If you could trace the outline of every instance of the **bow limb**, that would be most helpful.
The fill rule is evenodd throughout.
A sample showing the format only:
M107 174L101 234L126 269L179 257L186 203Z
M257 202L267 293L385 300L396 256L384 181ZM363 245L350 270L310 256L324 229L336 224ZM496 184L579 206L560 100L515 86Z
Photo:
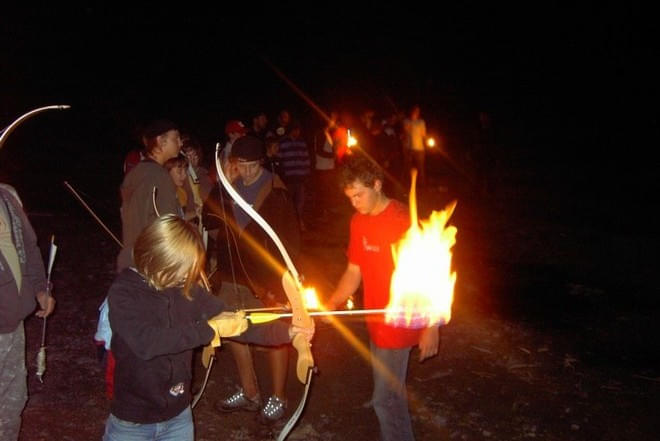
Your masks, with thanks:
M219 143L216 147L216 168L218 176L225 189L238 205L256 222L260 225L274 242L281 254L289 271L291 274L298 288L302 288L299 274L279 237L272 228L257 211L252 208L236 191L228 180L223 171L219 156Z
M3 132L0 136L0 150L11 132L20 124L24 121L35 115L48 110L63 110L71 108L69 105L51 105L34 109L22 115L5 128Z
M216 146L216 168L219 179L225 189L234 200L253 220L259 224L273 241L282 255L288 269L282 276L282 285L291 305L292 315L292 324L300 327L313 328L314 323L304 307L302 285L299 274L279 237L271 227L235 190L224 174L219 155L219 142ZM276 441L284 441L293 428L301 415L306 402L314 369L314 363L311 351L311 346L302 334L296 334L292 342L298 352L297 371L298 378L305 386L303 395L296 410L285 425L279 435Z
M284 260L288 270L282 276L282 285L286 295L290 303L292 312L292 323L296 326L310 328L314 326L313 321L306 311L302 297L302 285L299 274L291 258L279 237L265 219L244 200L233 187L225 175L220 161L219 144L216 147L216 168L218 176L223 186L228 193L234 200L255 222L262 227L275 244L280 252ZM307 369L313 367L313 360L311 356L311 352L303 354L298 347L299 346L302 350L304 345L308 350L310 346L301 344L296 347L299 351L299 366L297 372L299 380L303 383L306 383L307 373ZM300 365L301 359L305 360L304 367Z

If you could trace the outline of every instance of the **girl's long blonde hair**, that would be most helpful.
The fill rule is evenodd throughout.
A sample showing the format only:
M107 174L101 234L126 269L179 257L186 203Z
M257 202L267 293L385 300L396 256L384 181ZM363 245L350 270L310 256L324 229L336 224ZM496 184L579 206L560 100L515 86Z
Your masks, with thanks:
M158 290L175 287L182 287L183 293L186 298L191 299L190 291L194 284L198 284L210 290L208 279L204 269L205 265L205 252L200 235L195 227L174 214L169 214L157 218L141 232L134 245L133 254L135 265L138 272L144 276L150 286Z

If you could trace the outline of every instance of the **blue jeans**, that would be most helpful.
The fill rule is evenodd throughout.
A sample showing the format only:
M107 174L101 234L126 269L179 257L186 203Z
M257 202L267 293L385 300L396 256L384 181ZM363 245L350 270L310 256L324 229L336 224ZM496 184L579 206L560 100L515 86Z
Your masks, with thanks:
M393 349L380 348L370 341L373 374L374 380L374 390L372 400L375 412L378 418L380 427L381 441L414 441L411 421L409 413L406 386L406 379L408 363L411 348Z
M188 407L177 416L166 421L158 423L144 424L135 423L122 420L111 414L107 421L103 441L194 441L194 428L191 409L192 408Z

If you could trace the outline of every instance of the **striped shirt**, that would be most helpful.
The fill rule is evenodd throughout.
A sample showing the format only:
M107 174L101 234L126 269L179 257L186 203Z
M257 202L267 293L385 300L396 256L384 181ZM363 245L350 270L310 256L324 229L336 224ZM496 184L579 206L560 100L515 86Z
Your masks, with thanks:
M277 155L280 160L280 167L281 177L285 179L289 177L300 176L306 176L310 174L311 170L311 161L307 144L304 140L300 139L295 140L288 137L280 141L279 150Z

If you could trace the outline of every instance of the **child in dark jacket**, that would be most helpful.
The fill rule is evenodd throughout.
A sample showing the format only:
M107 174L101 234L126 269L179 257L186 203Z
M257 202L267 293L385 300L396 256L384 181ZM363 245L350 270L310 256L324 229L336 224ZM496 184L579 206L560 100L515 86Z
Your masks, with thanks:
M241 335L234 338L266 345L276 345L290 341L294 333L305 332L310 339L313 332L291 327L282 322L267 326L248 327L245 315L222 313L225 308L223 302L209 293L207 276L204 271L205 255L200 236L195 227L174 215L165 215L157 219L142 231L135 244L133 254L135 265L122 271L111 286L108 296L110 323L113 331L112 350L116 360L115 391L103 439L107 441L129 437L142 437L154 440L194 440L194 429L190 405L191 400L192 352L194 348L206 344L214 338ZM217 321L224 321L226 326L219 326Z

